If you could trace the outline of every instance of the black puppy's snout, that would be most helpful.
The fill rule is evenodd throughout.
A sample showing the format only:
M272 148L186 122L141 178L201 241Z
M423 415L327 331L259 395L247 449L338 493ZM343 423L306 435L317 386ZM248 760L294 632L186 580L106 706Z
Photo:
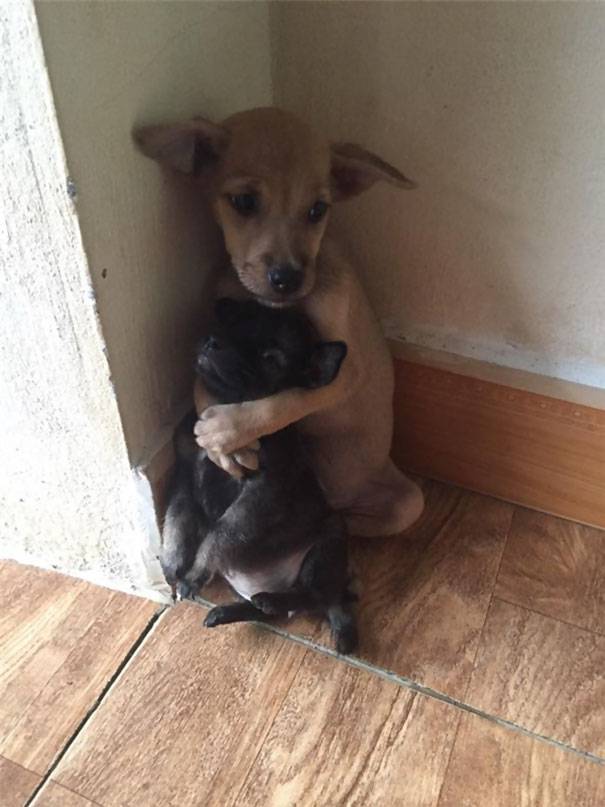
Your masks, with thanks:
M204 348L206 351L215 350L220 350L222 346L220 342L216 337L211 335L206 340L204 344Z
M271 287L280 294L292 294L299 290L303 282L303 271L299 268L291 264L284 264L271 269L268 273L268 277Z

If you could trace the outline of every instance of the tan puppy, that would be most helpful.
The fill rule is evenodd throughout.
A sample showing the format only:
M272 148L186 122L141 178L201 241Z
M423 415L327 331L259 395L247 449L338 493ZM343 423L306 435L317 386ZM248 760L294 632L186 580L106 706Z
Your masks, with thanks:
M218 285L220 295L250 295L270 306L296 305L310 318L322 340L343 340L349 349L336 381L321 389L290 390L263 400L215 407L200 386L194 391L199 418L195 431L199 445L208 450L214 461L236 476L243 466L254 467L255 440L299 420L319 479L333 508L344 511L351 533L364 536L394 534L410 526L423 511L422 491L396 468L389 458L393 421L393 364L380 328L352 268L340 257L324 235L331 203L354 196L381 179L403 189L415 186L397 170L357 145L331 144L292 115L276 109L266 108L239 113L218 125L201 118L179 125L154 126L138 130L134 136L143 153L168 166L196 176L211 199L215 217L223 232L228 258Z

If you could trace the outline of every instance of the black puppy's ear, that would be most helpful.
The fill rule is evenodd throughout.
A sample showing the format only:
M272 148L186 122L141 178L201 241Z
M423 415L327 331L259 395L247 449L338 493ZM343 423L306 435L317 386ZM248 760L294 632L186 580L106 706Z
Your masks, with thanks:
M197 175L205 168L218 160L228 145L229 133L225 128L202 118L196 118L184 123L134 128L133 137L140 150L147 156L182 173Z
M347 345L340 341L318 343L312 350L306 367L303 374L303 386L310 388L322 387L332 382L336 377L347 352Z
M238 320L241 312L241 304L236 300L229 298L221 298L214 304L214 311L217 322L220 324L228 326Z

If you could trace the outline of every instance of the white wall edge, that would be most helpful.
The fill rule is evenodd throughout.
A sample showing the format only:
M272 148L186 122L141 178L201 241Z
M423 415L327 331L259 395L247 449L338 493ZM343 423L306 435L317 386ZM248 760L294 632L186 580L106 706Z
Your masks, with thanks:
M160 590L136 584L129 584L120 578L113 578L94 571L86 570L67 570L48 563L45 559L32 554L18 551L5 552L5 548L0 547L0 560L14 561L16 563L54 572L61 575L75 579L83 580L102 587L150 600L162 604L171 604L172 600L168 588L166 588L167 593Z
M400 359L472 377L477 379L511 387L598 409L605 409L605 389L579 383L502 365L481 359L413 343L395 338L388 338L389 346L394 357Z
M503 372L514 370L541 376L556 381L567 382L595 390L595 399L605 400L605 365L579 358L574 360L550 358L519 346L476 343L462 336L448 332L430 331L419 328L411 328L404 334L395 331L388 321L382 320L382 326L386 335L393 343L406 344L493 365L502 368Z

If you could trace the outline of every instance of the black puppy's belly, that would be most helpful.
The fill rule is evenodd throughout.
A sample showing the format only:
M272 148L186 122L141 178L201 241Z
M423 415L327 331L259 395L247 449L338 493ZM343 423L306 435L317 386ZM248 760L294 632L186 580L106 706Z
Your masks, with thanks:
M272 562L266 562L256 569L248 570L234 570L226 571L222 574L235 591L246 600L252 600L255 595L261 592L280 592L288 590L294 585L300 574L301 567L308 552L308 547Z
M326 520L319 529L318 541L305 552L294 584L282 589L262 590L251 595L249 602L235 603L215 609L208 616L204 624L209 627L240 621L260 621L274 617L284 617L295 611L317 611L323 614L329 623L337 652L348 655L356 650L358 643L358 633L352 605L353 598L349 589L348 550L341 519L334 515Z

